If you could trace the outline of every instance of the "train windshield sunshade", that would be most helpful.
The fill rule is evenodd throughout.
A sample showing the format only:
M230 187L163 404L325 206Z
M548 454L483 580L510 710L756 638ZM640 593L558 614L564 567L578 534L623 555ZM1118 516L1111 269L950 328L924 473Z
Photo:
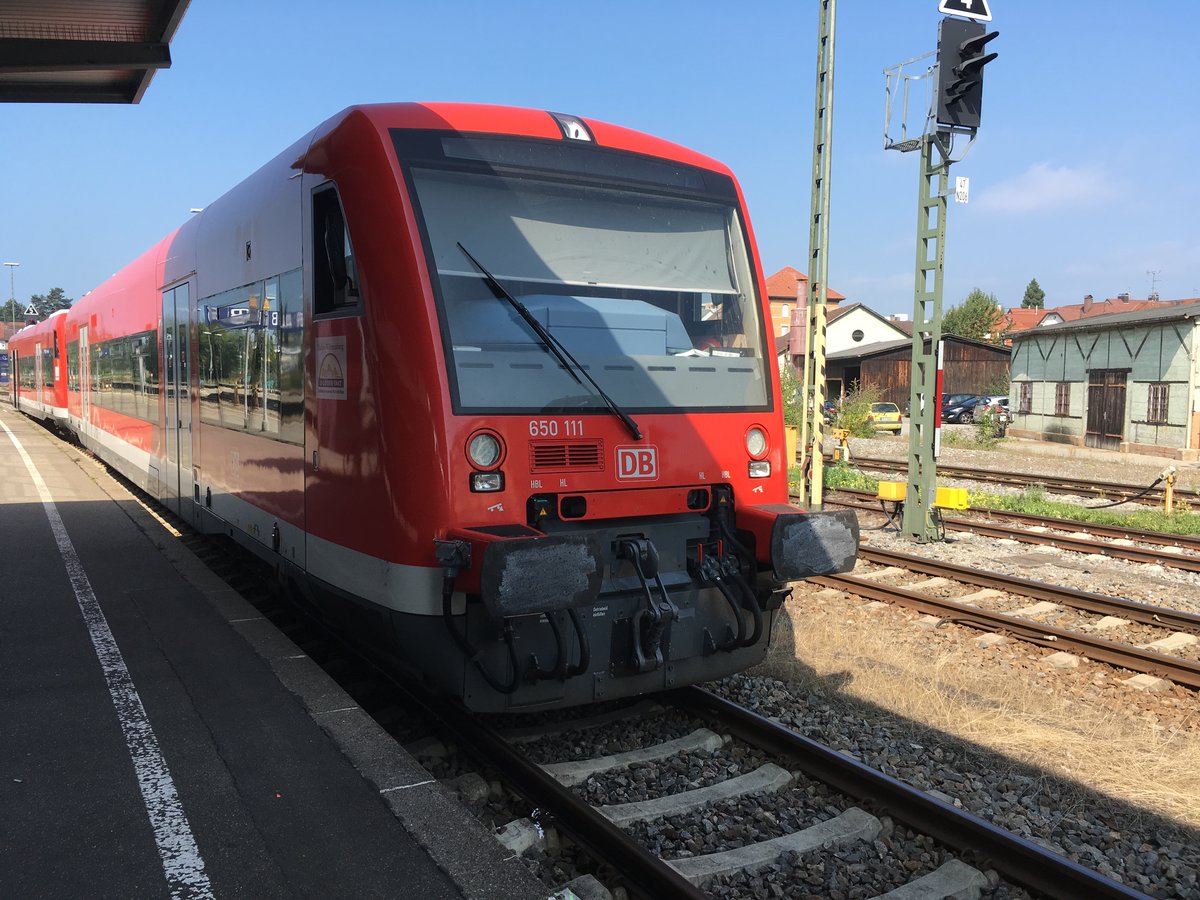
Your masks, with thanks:
M461 409L570 410L594 406L594 400L547 353L528 325L503 303L458 245L467 246L516 298L537 310L536 315L602 383L618 404L627 409L750 409L767 407L767 383L763 331L739 214L731 203L526 175L413 167L410 173L437 277L443 322Z

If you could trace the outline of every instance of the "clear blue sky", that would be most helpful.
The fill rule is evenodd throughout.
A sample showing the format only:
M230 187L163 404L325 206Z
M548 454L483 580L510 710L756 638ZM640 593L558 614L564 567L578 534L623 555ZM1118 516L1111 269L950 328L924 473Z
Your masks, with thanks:
M546 108L611 121L679 142L728 163L743 184L767 275L787 264L806 268L817 13L816 0L730 4L702 0L413 3L193 0L173 43L173 68L158 73L138 106L10 105L0 108L5 179L0 210L0 260L15 261L18 300L60 285L72 297L80 296L323 119L354 103L406 100L476 101ZM990 0L1000 57L987 68L983 121L976 146L951 173L971 178L971 203L950 205L945 292L947 304L959 303L974 286L993 293L1004 306L1019 305L1027 282L1036 276L1051 304L1149 291L1153 270L1163 299L1200 296L1200 111L1195 70L1200 13L1194 4L1147 5L1101 0L1085 4ZM884 67L935 49L938 0L843 0L838 11L830 254L830 286L884 313L911 312L918 182L918 155L883 151Z

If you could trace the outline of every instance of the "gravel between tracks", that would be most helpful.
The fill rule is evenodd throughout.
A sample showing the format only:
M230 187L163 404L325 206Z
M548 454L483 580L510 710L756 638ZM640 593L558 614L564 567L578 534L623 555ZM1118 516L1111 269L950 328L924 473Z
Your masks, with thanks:
M1157 801L1174 810L1195 809L1200 801L1200 782L1189 774L1200 731L1200 705L1196 692L1175 686L1156 693L1134 691L1122 684L1132 673L1085 661L1075 668L1051 669L1043 659L1055 650L1012 641L986 651L973 645L980 632L952 624L920 628L917 614L800 584L776 636L775 662L718 683L718 692L924 790L939 791L973 813L1157 897L1200 897L1200 832L1183 821L1200 822L1196 815L1164 816L1152 811ZM917 545L891 531L874 530L880 520L863 515L863 544L1199 613L1200 575L954 532L946 543ZM1170 461L1113 455L1113 460L1040 456L1024 442L998 451L945 448L941 458L947 464L1148 485ZM915 703L945 704L940 727L890 710L889 680L930 697ZM1031 721L1029 734L1003 734L1002 750L989 748L989 720L998 722L1008 702ZM852 453L862 456L904 458L906 441L853 440ZM1128 760L1114 743L1106 759L1105 736L1130 731L1132 745L1162 759ZM1200 466L1176 463L1180 486L1200 487ZM1164 783L1155 764L1169 760L1176 753L1184 775ZM1139 764L1159 778L1140 800ZM1073 758L1075 751L1091 738L1098 762ZM971 717L969 740L955 734L954 717ZM794 640L797 661L780 663ZM806 651L822 654L809 669ZM1043 709L1063 715L1038 721Z
M923 545L919 554L933 559L1071 587L1200 614L1200 575L1161 566L1113 559L1097 554L1083 554L952 531L944 543ZM1135 484L1149 484L1169 461L1148 460L1143 456L1109 462L1093 459L1076 459L1027 455L1015 450L968 450L945 448L941 460L948 464L1025 473L1093 478ZM877 517L862 517L864 545L914 553L914 544L894 531L878 530L883 521ZM875 458L903 458L907 445L893 439L852 440L852 452ZM1180 471L1180 486L1200 487L1200 466L1176 464ZM952 486L969 484L951 479L939 479L939 483ZM989 484L987 490L998 493L1004 489ZM1080 501L1088 505L1096 503L1094 497Z
M938 791L966 810L1156 897L1199 897L1200 847L1197 833L1175 823L1083 791L1070 782L915 725L824 696L767 676L734 675L717 684L717 692L925 791Z

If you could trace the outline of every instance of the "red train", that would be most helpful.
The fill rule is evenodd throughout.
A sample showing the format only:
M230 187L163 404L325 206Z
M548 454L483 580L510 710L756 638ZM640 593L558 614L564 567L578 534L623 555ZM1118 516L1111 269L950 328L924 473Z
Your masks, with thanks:
M58 427L67 426L67 382L63 352L65 345L65 310L60 310L41 322L24 328L9 341L10 369L10 385L14 398L20 397L22 409L36 418L41 418Z
M613 125L542 111L454 104L398 104L349 108L318 127L62 314L19 333L12 342L17 402L25 411L58 419L92 450L202 530L226 532L272 562L291 591L360 625L399 662L471 708L490 711L571 704L648 692L726 675L762 660L789 581L853 567L859 534L851 511L808 513L787 505L787 460L763 277L739 187L727 168L690 150Z

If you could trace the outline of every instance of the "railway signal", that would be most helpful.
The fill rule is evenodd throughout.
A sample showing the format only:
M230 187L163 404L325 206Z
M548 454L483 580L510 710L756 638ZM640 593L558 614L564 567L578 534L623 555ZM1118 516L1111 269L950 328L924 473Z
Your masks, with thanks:
M998 56L984 50L999 32L988 32L983 22L992 19L986 0L941 0L938 11L951 14L939 23L937 63L920 75L905 74L905 68L928 58L932 52L886 69L887 89L885 148L905 152L921 150L916 277L914 291L908 468L902 530L918 542L942 540L936 503L937 458L940 447L940 354L947 198L950 194L949 170L952 163L960 161L973 142L980 123L984 67ZM910 137L908 126L910 88L923 78L931 78L932 90L920 137ZM892 112L899 109L901 118L898 140L891 135ZM955 188L956 199L966 202L966 179L960 178ZM960 135L969 138L965 148L956 155L954 145Z
M939 62L937 86L935 119L940 124L972 129L979 128L982 102L984 67L999 54L984 52L985 45L998 36L998 32L987 32L984 23L952 18L944 18L939 29L938 58Z

